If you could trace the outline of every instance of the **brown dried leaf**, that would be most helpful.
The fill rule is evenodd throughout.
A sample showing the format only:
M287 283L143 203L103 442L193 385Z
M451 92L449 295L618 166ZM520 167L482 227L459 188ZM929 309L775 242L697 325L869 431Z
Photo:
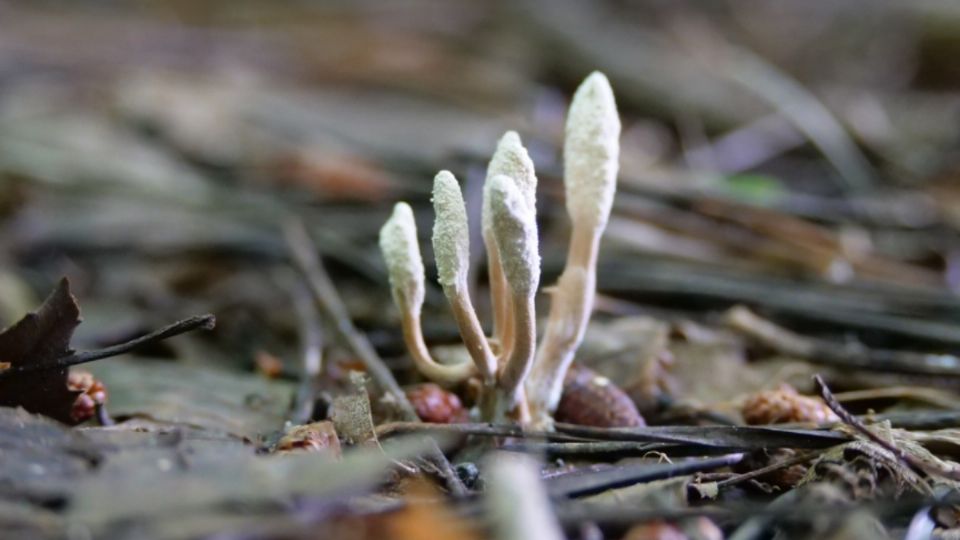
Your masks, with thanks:
M409 486L406 498L408 503L403 510L397 513L388 520L387 525L390 532L389 537L399 540L430 538L441 540L470 540L479 538L474 525L456 514L445 504L437 488L421 477L417 477Z
M255 441L282 428L293 390L293 385L284 381L270 380L256 375L236 373L177 362L147 362L117 359L107 364L92 364L88 369L110 389L110 413L119 418L128 418L124 425L135 421L145 430L200 429L219 434L227 433L238 438Z
M336 397L331 407L330 415L336 431L346 444L373 447L379 447L379 442L376 435L372 418L370 404L362 374L351 372L350 380L354 387L354 393Z
M271 176L279 183L303 188L320 197L332 200L348 200L377 202L393 196L396 187L388 174L376 164L358 155L322 149L304 149L299 151L279 156L275 162L271 164Z
M80 322L80 309L76 300L70 292L68 280L64 277L36 312L28 314L15 324L0 333L0 361L12 368L25 365L45 365L71 353L70 342L73 332ZM0 378L0 406L13 407L19 406L31 412L45 415L65 423L74 423L70 413L78 393L67 388L68 367L15 374Z
M332 422L327 421L313 423L291 427L284 435L277 444L274 451L278 453L290 453L303 452L324 453L336 459L340 458L342 453L338 436Z
M748 396L742 406L742 415L748 425L759 425L785 423L813 423L820 424L840 421L837 417L823 401L819 396L805 396L798 393L796 389L785 383L773 390L766 390Z

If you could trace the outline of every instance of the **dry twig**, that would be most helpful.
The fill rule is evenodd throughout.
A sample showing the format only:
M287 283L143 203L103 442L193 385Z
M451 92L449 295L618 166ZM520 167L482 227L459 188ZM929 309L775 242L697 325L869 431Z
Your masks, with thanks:
M940 355L888 350L880 350L861 347L853 348L800 335L760 317L744 306L736 306L728 311L725 316L727 326L764 346L786 355L802 358L814 363L836 367L909 374L916 374L946 377L960 377L960 359L952 355Z
M311 300L309 291L304 283L297 281L291 292L294 308L298 318L301 350L301 360L300 381L295 399L290 412L290 421L294 424L303 424L311 421L319 387L319 379L322 372L322 345L323 339L321 326L314 304Z
M212 329L215 324L215 317L210 314L205 314L191 317L171 324L159 330L123 343L97 350L76 352L59 358L54 361L41 364L24 364L12 366L4 370L0 370L0 377L24 373L65 368L127 353L143 346L152 344L196 329Z
M405 420L416 423L419 419L413 407L388 368L364 335L355 328L344 305L323 266L316 249L301 221L288 222L284 230L286 239L294 261L304 276L315 301L319 304L325 315L334 322L335 328L352 352L361 359L375 382L394 402ZM466 495L466 489L453 470L449 461L434 441L425 455L452 493L456 496Z
M354 354L364 363L375 384L395 402L399 410L407 420L418 421L418 416L390 370L384 363L367 339L355 328L347 310L336 290L319 257L317 248L311 240L302 222L296 219L287 223L284 228L285 237L293 261L304 276L311 293L326 317L332 322L337 333Z
M910 467L916 470L921 471L933 476L938 476L955 480L960 480L960 470L956 467L948 467L937 463L924 461L898 447L893 443L881 437L868 427L864 422L847 411L839 402L829 389L820 375L815 375L814 379L820 390L821 395L827 404L845 424L850 426L870 440L891 453Z

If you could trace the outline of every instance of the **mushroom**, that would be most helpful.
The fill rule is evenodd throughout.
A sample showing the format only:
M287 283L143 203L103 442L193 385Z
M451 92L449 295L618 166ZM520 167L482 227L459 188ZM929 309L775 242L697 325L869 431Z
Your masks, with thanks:
M536 214L536 203L535 194L537 182L533 163L516 132L508 131L501 138L488 166L482 208L482 233L487 253L493 316L494 340L500 350L509 350L512 339L507 287L494 237L490 195L487 187L495 176L503 175L513 180L523 195L534 218Z
M392 215L380 230L379 242L388 270L393 299L401 313L401 322L405 344L409 351L417 368L424 376L437 383L447 385L453 385L466 380L476 372L474 365L468 362L451 365L438 364L430 355L423 338L420 319L424 295L424 269L418 243L416 226L411 208L407 203L401 202L395 205Z
M472 304L468 289L469 237L467 215L460 188L453 174L448 171L442 171L434 178L433 199L435 221L432 239L440 284L449 302L465 346L486 384L491 386L496 376L497 364Z
M552 414L560 400L565 375L581 342L593 308L596 278L596 262L600 238L606 226L612 206L618 172L620 123L612 90L606 77L595 71L578 88L573 98L566 124L564 148L564 180L566 191L566 207L572 223L572 234L565 268L554 289L547 325L527 386L527 390L534 426L547 429L552 426Z
M520 406L519 416L525 419L525 401L522 397L523 384L534 362L536 343L535 297L540 277L540 258L538 250L539 245L535 215L515 182L505 175L496 175L487 184L490 201L493 231L497 251L508 290L507 302L509 315L511 341L509 349L502 349L497 383L498 397L495 419Z
M380 233L380 245L389 270L393 297L401 312L404 340L421 374L435 382L451 386L479 373L484 384L480 402L484 421L513 420L543 428L552 428L552 414L558 404L565 375L579 346L593 307L598 246L612 207L618 164L620 124L610 84L601 73L592 73L575 93L568 118L564 151L567 209L573 225L567 264L553 293L551 308L543 340L537 347L535 297L541 277L535 194L537 181L533 163L516 132L507 132L500 140L489 165L483 194L482 235L487 252L493 311L493 337L486 338L468 293L469 235L465 206L459 185L451 172L442 170L434 179L433 202L436 215L432 238L440 284L451 307L462 338L472 361L448 366L434 361L425 347L420 326L420 314L424 293L424 273L412 211L406 203L399 203Z

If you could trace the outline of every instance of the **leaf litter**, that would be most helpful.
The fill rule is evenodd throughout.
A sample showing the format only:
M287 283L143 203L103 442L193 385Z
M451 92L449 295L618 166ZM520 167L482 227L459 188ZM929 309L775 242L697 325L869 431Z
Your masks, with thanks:
M202 7L176 7L177 18L159 17L148 8L116 19L69 11L73 19L29 6L6 6L4 16L18 21L0 41L0 63L9 67L0 96L0 317L10 326L0 338L0 524L9 538L99 538L522 537L522 531L590 538L870 538L957 534L957 351L955 143L956 75L935 66L953 49L927 21L956 25L955 15L936 7L870 7L872 31L862 32L863 9L787 7L778 15L733 5L723 13L686 6L546 4L533 0L507 11L415 0L408 18L399 7L255 6L244 16ZM610 75L624 127L618 192L596 271L598 295L576 362L590 368L588 399L595 406L619 386L648 427L555 424L550 431L468 420L413 392L424 381L407 355L374 237L390 202L403 199L425 216L431 173L446 166L461 180L471 224L481 223L479 202L485 163L499 134L519 130L537 168L543 285L561 275L568 229L560 179L565 100L574 83L595 68ZM427 282L421 329L430 347L461 342L438 289ZM467 415L482 402L483 386L471 379L446 389ZM481 320L489 315L482 261L471 258L470 284ZM824 414L813 375L819 374L848 417ZM70 373L89 372L102 388L87 383L82 417ZM916 59L914 77L892 79L890 57ZM76 334L80 310L61 275L69 275L91 317ZM120 51L106 38L120 31L135 45ZM483 459L493 449L538 460ZM35 296L49 299L18 323ZM501 493L509 508L490 502L488 493ZM270 356L270 378L254 366ZM414 411L446 423L421 423ZM181 53L208 46L211 55Z

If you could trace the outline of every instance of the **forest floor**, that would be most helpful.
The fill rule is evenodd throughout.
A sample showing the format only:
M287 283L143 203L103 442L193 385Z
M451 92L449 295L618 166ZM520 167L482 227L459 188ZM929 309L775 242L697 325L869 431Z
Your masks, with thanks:
M523 0L519 2L191 2L151 0L136 5L0 2L0 329L0 435L0 536L7 538L548 538L556 530L571 538L960 538L960 121L960 9L948 2L640 3ZM504 132L518 131L536 167L541 285L535 308L542 332L570 239L562 151L568 106L576 86L595 69L610 78L622 125L617 193L600 248L592 315L571 376L553 430L481 420L476 381L431 387L410 358L376 237L396 201L407 201L417 217L427 277L421 330L433 356L457 360L466 354L440 285L430 244L432 179L441 168L453 171L462 186L470 223L469 288L481 322L490 331L491 301L479 224L488 162Z

